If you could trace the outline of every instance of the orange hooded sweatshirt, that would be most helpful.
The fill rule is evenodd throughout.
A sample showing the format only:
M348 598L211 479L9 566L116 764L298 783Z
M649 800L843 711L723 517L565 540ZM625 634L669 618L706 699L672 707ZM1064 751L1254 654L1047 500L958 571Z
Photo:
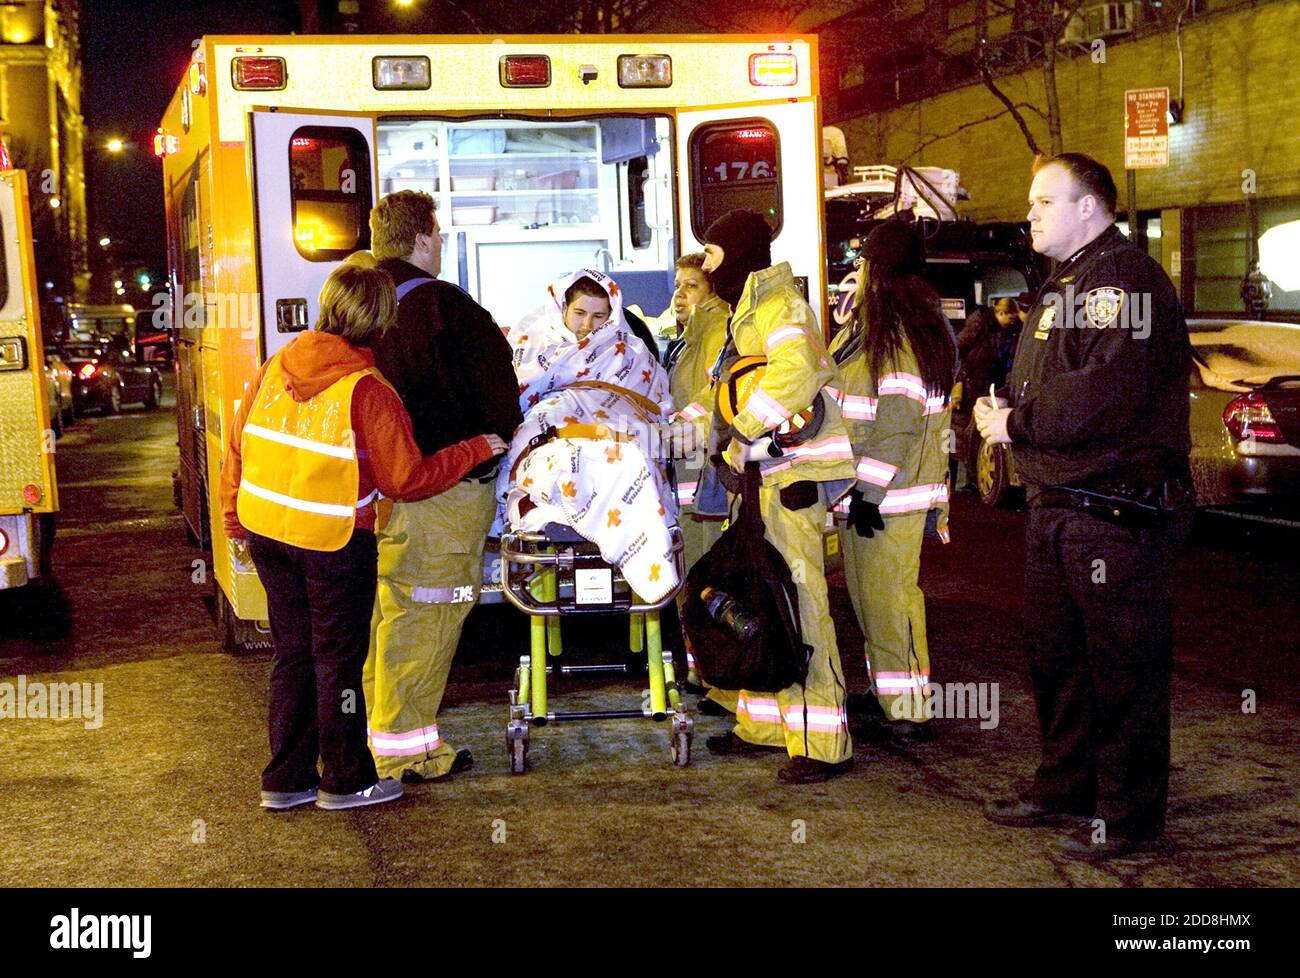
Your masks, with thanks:
M494 456L490 445L482 434L455 444L424 458L413 438L411 420L398 395L390 387L366 376L354 388L351 410L359 467L357 499L365 499L376 488L383 496L403 502L424 499L449 489L477 466ZM299 402L310 400L346 375L374 366L373 354L333 334L311 331L302 333L276 354L288 379L288 392ZM236 504L242 471L241 444L243 430L270 361L266 361L246 391L228 435L220 488L224 528L228 537L243 539L248 535L238 520ZM357 510L355 529L374 530L375 510L373 502Z

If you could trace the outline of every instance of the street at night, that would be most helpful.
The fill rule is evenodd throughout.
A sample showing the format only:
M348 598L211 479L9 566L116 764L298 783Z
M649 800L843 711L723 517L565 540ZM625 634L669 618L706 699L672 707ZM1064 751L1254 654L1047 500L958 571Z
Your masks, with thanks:
M555 970L621 936L678 967L790 967L767 949L783 943L808 968L840 963L813 947L856 947L872 967L973 967L1007 954L1031 974L1162 950L1245 966L1287 947L1281 900L1300 886L1300 96L1300 4L1283 0L0 0L0 942L6 958L138 963L382 968L485 948Z
M311 810L270 817L249 803L250 783L264 761L268 652L231 656L217 649L210 581L194 583L208 555L189 547L170 495L176 426L165 408L85 421L58 446L64 513L54 563L71 611L71 635L54 642L33 642L6 614L0 668L33 681L103 683L103 727L72 720L0 724L7 790L0 798L5 878L33 886L384 886L736 886L756 875L780 886L1296 886L1300 881L1295 844L1300 760L1293 748L1300 626L1291 603L1300 586L1295 529L1211 522L1179 564L1169 853L1095 867L1074 865L1048 853L1049 832L999 828L981 818L981 801L1031 773L1037 737L1019 638L1024 513L983 508L970 493L956 498L951 546L927 545L924 576L935 677L942 682L998 683L998 726L982 730L979 718L940 720L935 741L904 748L857 744L854 772L833 784L790 791L772 778L779 759L721 759L699 750L685 769L671 765L664 724L629 722L547 728L535 733L526 776L508 774L504 738L510 675L528 640L521 613L503 606L479 608L462 641L445 712L445 728L475 754L475 768L449 783L416 787L390 808L343 817ZM555 691L569 709L589 703L608 709L639 697L640 684L575 679ZM833 575L832 604L852 690L865 692L866 676L840 573ZM727 729L721 719L701 717L698 737ZM1241 710L1246 691L1257 694L1257 712ZM806 824L806 843L793 842L797 819ZM746 846L743 874L734 853Z

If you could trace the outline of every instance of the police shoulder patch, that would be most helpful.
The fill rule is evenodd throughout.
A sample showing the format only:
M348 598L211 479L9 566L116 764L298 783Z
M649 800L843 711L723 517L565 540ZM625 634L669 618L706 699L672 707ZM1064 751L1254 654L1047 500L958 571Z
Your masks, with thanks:
M1084 307L1088 322L1095 328L1106 328L1112 325L1119 317L1125 294L1121 289L1114 287L1100 287L1089 291L1085 296Z

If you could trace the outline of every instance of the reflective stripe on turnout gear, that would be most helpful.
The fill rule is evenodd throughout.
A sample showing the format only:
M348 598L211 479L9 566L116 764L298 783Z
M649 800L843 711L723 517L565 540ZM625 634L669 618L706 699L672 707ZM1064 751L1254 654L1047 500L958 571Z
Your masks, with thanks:
M441 745L441 741L437 724L399 732L370 731L371 750L374 754L385 756L406 756L436 749Z

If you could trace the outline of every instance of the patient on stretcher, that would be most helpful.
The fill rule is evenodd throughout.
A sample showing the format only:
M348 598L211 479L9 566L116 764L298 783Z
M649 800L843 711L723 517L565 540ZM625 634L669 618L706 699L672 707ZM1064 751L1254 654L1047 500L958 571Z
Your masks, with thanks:
M548 287L547 300L515 326L504 331L513 351L524 421L515 434L502 466L496 489L503 508L498 523L514 531L539 531L552 522L566 525L599 547L603 560L618 567L641 599L658 601L678 586L670 531L677 521L676 503L653 443L659 424L667 420L672 408L668 377L652 352L632 333L623 317L621 292L614 281L598 271L583 269Z

